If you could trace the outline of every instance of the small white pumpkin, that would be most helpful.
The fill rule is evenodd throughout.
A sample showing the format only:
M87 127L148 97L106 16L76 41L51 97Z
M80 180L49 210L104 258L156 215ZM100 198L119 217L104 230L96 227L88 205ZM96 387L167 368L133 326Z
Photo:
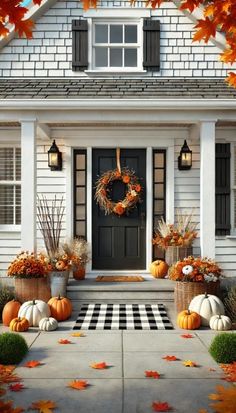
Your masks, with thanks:
M58 323L56 319L52 317L44 317L46 318L42 318L39 323L39 329L45 331L52 331L57 329L58 327Z
M50 315L50 309L48 305L48 304L41 300L31 300L33 301L28 301L22 304L20 308L18 313L18 317L26 317L30 324L30 326L38 326L41 319L45 317L49 317Z
M222 315L215 315L211 317L209 324L211 329L218 331L224 331L229 330L232 328L232 324L230 319L228 316Z
M224 306L221 300L216 296L205 293L206 294L201 294L193 298L191 302L190 301L189 310L192 311L197 312L201 317L201 324L204 326L209 326L209 322L211 317L214 315L220 315L218 314L225 315Z

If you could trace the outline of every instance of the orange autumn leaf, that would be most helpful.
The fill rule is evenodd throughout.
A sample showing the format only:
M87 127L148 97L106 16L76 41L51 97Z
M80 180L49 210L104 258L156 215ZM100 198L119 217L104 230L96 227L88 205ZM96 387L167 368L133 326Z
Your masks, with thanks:
M199 0L185 0L185 1L181 3L180 10L186 10L186 9L190 11L192 13L195 8L199 5L201 1Z
M9 390L13 391L14 392L18 392L26 388L24 386L22 383L14 383L16 384L12 384L9 386Z
M160 378L160 374L156 371L145 371L145 377L151 378L158 379Z
M25 411L23 408L19 407L14 408L13 406L13 402L11 401L3 402L5 401L0 401L0 412L3 413L21 413Z
M97 2L97 0L82 0L84 10L86 11L90 8L96 8Z
M96 369L106 369L108 368L108 364L107 366L106 362L101 362L97 363L92 363L90 366L91 368Z
M226 81L229 85L230 86L235 87L236 89L236 73L232 72L229 72L228 77L227 76Z
M24 35L27 39L31 39L32 37L32 31L35 25L35 24L32 20L28 19L26 20L22 20L15 23L15 29L18 33L19 37L23 37Z
M65 339L59 339L58 342L60 344L71 344L73 343L69 340Z
M166 402L154 401L152 404L152 408L154 412L166 412L171 411L173 410L171 406Z
M190 334L184 334L180 336L185 339L194 338L194 335Z
M36 5L40 5L42 1L43 0L33 0L33 3Z
M32 360L27 362L22 366L25 367L30 368L34 368L39 366L43 364L39 361L37 360Z
M172 355L170 355L172 356L168 355L161 358L164 359L167 361L174 361L179 360L176 356Z
M236 382L236 362L234 362L230 364L221 364L220 366L223 370L226 376L222 378L224 380L228 382Z
M185 360L183 363L184 366L187 367L197 367L197 365L194 361L190 360Z
M193 37L193 41L199 41L204 40L207 44L211 36L214 37L215 37L216 33L216 26L214 22L207 17L203 20L204 19L199 19L197 24L193 27L198 30L195 33Z
M88 382L83 380L74 380L69 383L68 382L68 387L70 387L77 390L85 390L88 385Z
M224 52L220 54L220 60L225 63L228 63L233 64L235 62L236 58L236 48L234 49L229 48L224 51Z
M78 333L72 333L71 336L74 337L86 337L84 333L76 332Z
M38 410L39 412L40 413L52 413L55 408L57 407L55 402L54 402L50 400L40 400L36 402L33 402L31 406L30 405L30 409L34 410Z
M236 409L236 387L232 385L232 386L226 388L223 386L218 386L220 385L216 386L216 391L218 392L209 395L209 399L215 401L215 402L210 404L210 405L214 410L217 413L235 413Z

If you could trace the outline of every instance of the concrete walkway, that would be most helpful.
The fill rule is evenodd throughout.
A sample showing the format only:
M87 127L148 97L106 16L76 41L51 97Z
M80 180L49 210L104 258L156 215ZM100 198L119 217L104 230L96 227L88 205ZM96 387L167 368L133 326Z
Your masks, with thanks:
M74 313L72 318L66 322L60 323L60 328L54 332L40 332L35 328L31 328L29 332L22 334L26 339L30 347L28 355L17 369L17 373L23 380L25 389L19 393L7 392L8 399L14 400L16 406L20 406L26 409L34 402L38 400L52 400L58 405L54 412L75 413L152 413L152 401L167 401L173 408L175 412L184 413L198 413L199 409L208 408L208 394L214 392L216 384L226 384L220 379L223 375L222 371L209 355L207 349L215 333L207 329L189 331L194 337L186 340L180 336L187 331L176 329L169 331L84 331L85 337L71 337L71 329L78 313ZM89 384L86 390L80 391L69 388L68 383L74 379L87 380ZM44 365L31 369L21 366L28 360L38 360ZM102 370L96 370L90 367L90 363L106 361L109 368ZM160 379L145 378L145 370L157 370L160 374ZM175 312L172 304L168 304L167 310L171 321L175 324ZM185 367L182 362L186 360L191 360L197 363L198 367ZM169 362L162 358L167 355L174 355L180 360ZM62 345L58 343L59 339L69 339L73 344ZM0 332L9 330L1 326Z

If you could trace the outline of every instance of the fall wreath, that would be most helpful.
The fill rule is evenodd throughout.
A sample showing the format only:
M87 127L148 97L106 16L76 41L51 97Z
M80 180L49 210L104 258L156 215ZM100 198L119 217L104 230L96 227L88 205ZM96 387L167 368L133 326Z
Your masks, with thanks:
M112 214L113 213L119 216L126 214L135 207L137 203L141 202L141 196L142 188L137 177L133 171L126 168L116 169L107 171L100 176L96 183L95 190L95 199L102 210L104 210L106 215ZM112 201L109 195L111 193L112 183L116 181L122 181L127 187L126 193L124 199L117 202Z

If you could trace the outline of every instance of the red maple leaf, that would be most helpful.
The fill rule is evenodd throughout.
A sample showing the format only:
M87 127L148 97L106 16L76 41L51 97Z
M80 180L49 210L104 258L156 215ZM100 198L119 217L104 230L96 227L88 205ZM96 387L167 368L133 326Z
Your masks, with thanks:
M87 388L88 384L88 382L83 380L74 380L68 383L68 387L70 387L76 390L85 390Z
M39 5L40 7L42 0L33 0L33 2L35 5Z
M101 362L97 363L93 363L89 366L92 367L94 369L106 369L108 368L108 364L107 366L106 362Z
M195 337L191 334L184 334L182 335L181 336L181 337L186 339L193 338Z
M166 412L171 411L173 410L171 406L166 402L154 401L152 404L152 408L154 412Z
M34 368L39 366L43 364L39 361L37 360L32 360L27 362L22 366L25 367L30 368Z
M195 30L196 28L197 30L193 37L193 41L199 41L204 40L207 44L211 36L214 37L215 37L216 33L216 26L214 22L207 17L206 16L205 20L201 19L199 19L197 25L194 26Z
M160 374L156 371L145 371L145 377L151 378L158 379L160 378Z
M32 37L32 32L34 25L35 25L33 21L29 19L25 20L17 21L15 24L15 29L18 33L19 37L23 37L24 35L27 39L31 39Z
M167 361L174 361L179 360L176 356L172 355L170 355L172 356L168 355L161 358L164 359Z
M22 383L14 383L16 384L12 384L9 386L9 390L16 392L18 392L26 388L24 386Z
M59 339L58 342L60 344L71 344L73 343L69 340L65 339Z

